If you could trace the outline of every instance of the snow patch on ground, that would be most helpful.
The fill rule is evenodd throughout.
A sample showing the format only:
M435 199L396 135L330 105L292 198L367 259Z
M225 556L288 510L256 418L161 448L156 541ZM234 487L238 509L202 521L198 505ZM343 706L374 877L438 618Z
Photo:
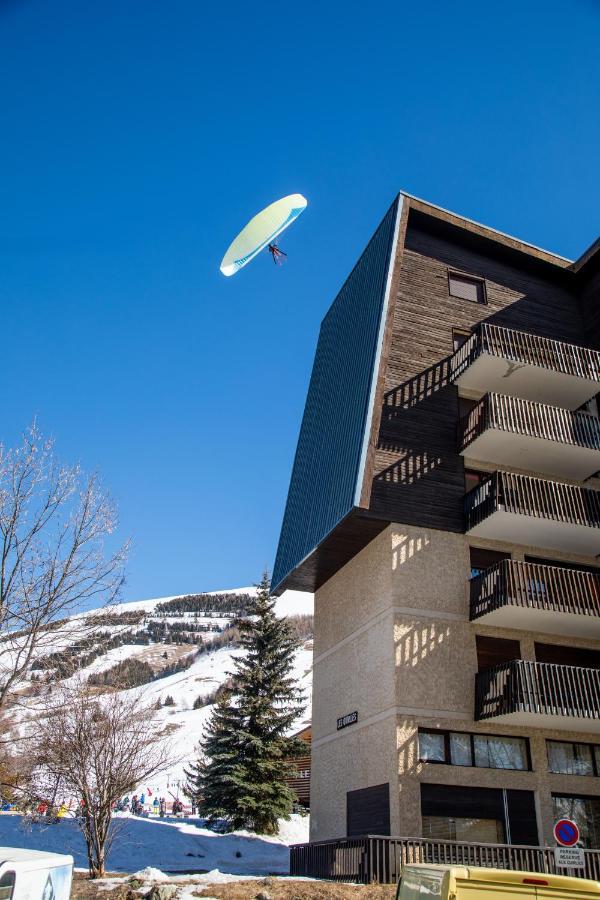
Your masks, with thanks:
M280 834L276 836L255 835L243 831L220 835L204 827L204 821L196 817L185 819L142 819L135 817L121 817L114 823L118 831L108 857L108 871L137 874L149 869L165 873L172 882L174 873L182 880L198 879L202 883L218 883L219 879L235 880L232 876L242 877L275 874L286 875L289 871L289 844L308 841L309 816L293 815L289 822L282 822ZM74 819L64 819L54 825L25 824L20 816L0 814L0 846L5 846L72 854L77 867L85 868L87 862L83 837ZM159 880L153 876L148 880Z

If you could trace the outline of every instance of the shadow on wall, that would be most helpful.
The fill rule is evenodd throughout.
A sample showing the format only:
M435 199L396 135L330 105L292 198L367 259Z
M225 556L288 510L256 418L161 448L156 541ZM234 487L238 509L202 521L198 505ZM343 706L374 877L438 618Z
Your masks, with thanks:
M417 536L399 535L397 539L393 539L392 562L392 571L397 571L401 566L405 566L414 559L420 553L426 550L430 544L430 539L426 531Z
M415 452L408 449L402 457L376 475L374 481L403 486L412 485L422 478L430 474L442 464L442 457L426 452Z
M404 775L414 774L420 771L422 766L419 762L418 732L413 721L405 720L397 721L398 736L398 771Z

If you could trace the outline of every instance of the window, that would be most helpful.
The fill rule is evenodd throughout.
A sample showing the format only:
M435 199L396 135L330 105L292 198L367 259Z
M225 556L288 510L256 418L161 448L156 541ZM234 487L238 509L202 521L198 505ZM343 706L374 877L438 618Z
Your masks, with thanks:
M448 275L449 295L457 298L466 300L477 303L486 303L485 283L483 279L473 276L467 275L449 270Z
M478 665L478 671L482 671L507 662L521 658L520 647L520 642L516 640L492 637L480 635L476 635L476 646Z
M525 739L500 736L474 735L474 753L476 766L503 769L528 770L527 747Z
M547 747L549 771L553 773L594 776L600 773L598 765L600 761L600 747L581 743L546 741Z
M450 760L452 765L469 766L473 766L473 760L471 735L460 733L450 733Z
M511 554L474 547L470 547L470 557L471 577L478 575L485 570L497 564L503 560L511 558Z
M464 842L489 843L504 843L504 831L502 822L495 819L430 816L423 815L422 820L423 838L433 840L446 840Z
M499 789L422 783L421 788L421 809L423 836L430 839L468 841L487 843L506 843L537 845L538 839L534 791Z
M420 730L419 732L419 759L423 762L462 766L473 766L483 768L530 770L528 742L523 738L455 732Z
M465 479L465 492L467 493L479 486L484 479L490 474L486 472L480 472L475 470L465 469L464 475Z
M15 872L9 871L4 873L0 879L0 900L11 900L14 891L15 879Z
M446 734L443 732L419 732L419 756L422 761L435 762L446 762L446 750L445 746L446 740Z
M581 836L581 844L588 849L600 849L600 798L576 795L552 794L554 820L564 817L572 819L578 824Z
M535 642L535 654L537 662L551 663L569 666L600 669L600 651L586 648L575 648L563 645L548 644Z
M453 349L455 352L472 336L472 332L455 328L452 328L452 335Z

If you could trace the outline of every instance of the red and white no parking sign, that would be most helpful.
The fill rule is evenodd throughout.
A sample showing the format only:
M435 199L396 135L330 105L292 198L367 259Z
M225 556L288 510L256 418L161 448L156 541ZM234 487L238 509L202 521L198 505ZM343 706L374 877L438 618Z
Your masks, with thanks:
M579 828L575 822L566 818L562 818L555 823L554 828L554 836L557 843L561 846L568 847L572 847L576 845L580 838Z

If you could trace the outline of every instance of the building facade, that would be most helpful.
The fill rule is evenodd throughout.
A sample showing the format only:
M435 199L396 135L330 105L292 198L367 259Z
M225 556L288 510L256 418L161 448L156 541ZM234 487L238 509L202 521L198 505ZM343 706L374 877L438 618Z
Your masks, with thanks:
M572 262L406 195L398 195L322 322L273 575L275 593L287 588L315 591L315 624L311 788L311 841L371 833L466 841L539 845L551 841L553 821L564 814L577 819L585 846L600 848L600 426L596 399L600 382L600 243Z

